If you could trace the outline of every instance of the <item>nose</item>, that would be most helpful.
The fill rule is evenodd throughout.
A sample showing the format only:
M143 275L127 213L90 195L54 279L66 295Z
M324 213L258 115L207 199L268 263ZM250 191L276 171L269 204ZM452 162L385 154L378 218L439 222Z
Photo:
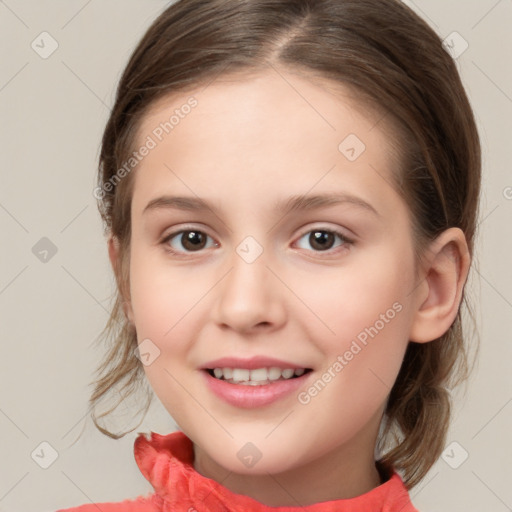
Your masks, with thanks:
M217 294L212 313L215 323L223 329L231 329L243 333L270 332L279 328L286 322L285 293L285 287L268 267L264 253L254 262L248 263L235 252L228 272L218 285Z

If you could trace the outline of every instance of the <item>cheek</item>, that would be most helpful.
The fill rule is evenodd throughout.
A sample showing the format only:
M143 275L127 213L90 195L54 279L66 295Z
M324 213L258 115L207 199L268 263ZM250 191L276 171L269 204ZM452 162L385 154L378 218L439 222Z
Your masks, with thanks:
M172 268L166 265L161 256L153 256L146 251L133 250L130 269L130 281L131 301L135 324L139 339L152 338L163 340L177 337L176 333L185 326L189 326L190 319L193 315L193 310L207 291L206 285L195 277L191 269L184 266Z
M413 266L411 261L400 257L388 248L363 258L354 257L350 264L313 277L305 275L297 278L295 289L309 310L316 318L310 318L310 314L306 311L308 322L323 334L328 343L337 342L336 348L342 347L345 342L355 338L361 333L361 339L365 336L365 329L374 326L385 337L395 338L398 333L408 330L409 322L406 312L411 299L410 293L412 286Z
M184 415L189 415L186 403L183 399L183 389L182 384L188 370L187 357L192 341L196 336L195 330L198 326L197 317L201 304L200 299L206 293L205 287L184 268L178 269L170 269L161 258L154 258L147 252L134 250L130 270L131 302L139 344L148 338L157 348L157 355L151 363L144 366L144 371L152 389L174 418L180 418Z

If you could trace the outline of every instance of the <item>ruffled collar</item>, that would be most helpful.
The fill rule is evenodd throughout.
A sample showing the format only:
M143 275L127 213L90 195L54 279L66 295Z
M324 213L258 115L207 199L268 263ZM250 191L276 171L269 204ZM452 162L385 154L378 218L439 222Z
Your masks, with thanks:
M180 430L167 435L162 435L152 432L149 438L140 433L134 443L134 455L139 469L155 490L155 498L161 502L164 510L187 511L192 507L197 511L206 510L214 512L334 512L394 512L399 510L403 512L418 512L411 503L408 492L400 476L395 472L381 485L364 494L354 498L324 502L302 507L269 507L249 497L231 492L221 484L200 474L193 466L194 454L192 441Z

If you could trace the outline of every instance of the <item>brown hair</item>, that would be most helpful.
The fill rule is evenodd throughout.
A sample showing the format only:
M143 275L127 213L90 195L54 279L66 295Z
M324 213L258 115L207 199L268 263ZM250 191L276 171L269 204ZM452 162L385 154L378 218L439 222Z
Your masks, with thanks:
M134 149L142 117L156 101L171 93L209 83L222 73L245 72L261 69L270 63L346 85L364 102L386 112L386 118L400 130L400 163L395 184L411 210L418 262L428 243L448 227L458 227L464 232L472 257L480 188L481 159L479 139L474 117L454 62L433 30L410 9L397 0L180 0L166 9L152 24L134 51L120 80L114 105L103 136L99 163L98 186L99 209L105 226L105 232L119 243L121 259L115 273L118 288L110 318L99 338L110 344L108 355L98 369L90 402L93 421L100 431L116 439L129 432L114 434L98 424L98 420L116 409L122 399L98 417L93 409L119 385L126 396L145 386L148 394L144 414L150 406L152 395L147 386L142 364L134 354L137 344L136 331L123 313L123 303L129 296L129 259L133 173L107 187ZM378 443L380 451L390 448L379 460L382 465L400 471L409 490L423 478L444 449L451 411L449 387L468 379L468 354L462 330L461 308L464 304L475 322L464 292L457 316L449 330L441 337L428 343L409 343L399 374L390 394Z

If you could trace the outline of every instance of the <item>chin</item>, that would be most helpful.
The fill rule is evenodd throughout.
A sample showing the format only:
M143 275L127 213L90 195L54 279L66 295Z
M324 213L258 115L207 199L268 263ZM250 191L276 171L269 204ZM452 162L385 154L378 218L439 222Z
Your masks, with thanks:
M215 462L226 470L237 474L246 475L261 475L276 474L288 471L294 468L299 461L295 458L297 451L292 445L288 446L280 444L276 447L274 443L267 441L255 442L247 441L245 442L232 439L230 441L211 446L206 443L201 445L208 454Z

